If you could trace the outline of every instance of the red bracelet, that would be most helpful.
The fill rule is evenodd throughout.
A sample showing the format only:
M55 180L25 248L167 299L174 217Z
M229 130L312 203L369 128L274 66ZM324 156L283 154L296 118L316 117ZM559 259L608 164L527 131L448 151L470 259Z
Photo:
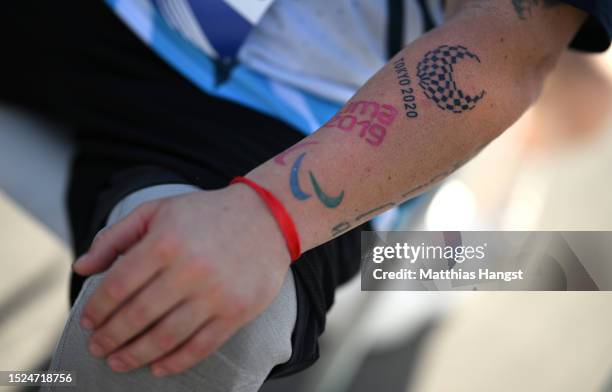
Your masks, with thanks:
M249 179L241 176L233 178L230 184L243 183L252 188L261 198L267 206L277 223L283 235L292 261L296 261L300 257L301 253L299 237L294 223L291 217L282 204L271 192Z

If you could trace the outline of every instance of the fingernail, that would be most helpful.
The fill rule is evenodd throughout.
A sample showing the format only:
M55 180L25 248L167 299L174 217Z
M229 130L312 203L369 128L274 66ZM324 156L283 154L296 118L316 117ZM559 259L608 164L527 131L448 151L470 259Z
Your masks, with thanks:
M154 365L152 372L154 376L159 377L163 377L167 375L168 373L168 371L166 369L159 365L155 366Z
M101 346L96 343L91 342L89 346L90 353L94 356L98 357L102 356L104 352Z
M81 320L81 326L87 330L92 330L94 326L94 324L92 320L87 317L83 317Z
M128 370L129 368L125 362L120 359L115 357L112 357L108 359L108 364L111 368L113 370L119 372L123 372Z
M74 264L74 265L78 264L84 260L88 257L88 253L85 253L78 258L77 259Z

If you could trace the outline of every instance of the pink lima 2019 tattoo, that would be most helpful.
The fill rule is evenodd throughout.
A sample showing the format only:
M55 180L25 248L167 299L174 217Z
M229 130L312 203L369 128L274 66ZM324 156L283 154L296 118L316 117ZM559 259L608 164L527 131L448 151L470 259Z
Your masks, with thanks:
M391 104L382 104L375 101L356 101L350 103L340 112L333 117L324 127L331 128L337 128L348 133L352 133L355 129L355 133L359 138L363 138L369 144L376 147L383 143L386 135L386 127L391 125L399 112Z

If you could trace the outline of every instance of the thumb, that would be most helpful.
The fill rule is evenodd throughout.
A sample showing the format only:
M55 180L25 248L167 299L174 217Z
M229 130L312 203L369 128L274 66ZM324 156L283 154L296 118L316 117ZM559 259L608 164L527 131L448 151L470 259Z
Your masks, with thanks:
M116 258L127 250L140 240L146 233L149 223L161 204L161 201L152 201L142 205L118 222L102 230L97 234L92 243L88 252L79 257L72 267L77 274L85 276L103 271L109 267L116 259Z

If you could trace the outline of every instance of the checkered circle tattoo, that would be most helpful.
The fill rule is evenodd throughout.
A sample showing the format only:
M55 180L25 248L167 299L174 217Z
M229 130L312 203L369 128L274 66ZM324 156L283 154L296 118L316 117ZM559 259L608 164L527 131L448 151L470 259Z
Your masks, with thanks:
M479 57L463 46L458 45L454 46L443 45L426 53L422 60L417 64L417 76L419 79L419 85L423 90L426 97L434 101L439 108L457 113L473 109L476 105L485 95L484 89L478 95L469 95L464 93L455 83L453 66L466 57L473 59L480 63Z

